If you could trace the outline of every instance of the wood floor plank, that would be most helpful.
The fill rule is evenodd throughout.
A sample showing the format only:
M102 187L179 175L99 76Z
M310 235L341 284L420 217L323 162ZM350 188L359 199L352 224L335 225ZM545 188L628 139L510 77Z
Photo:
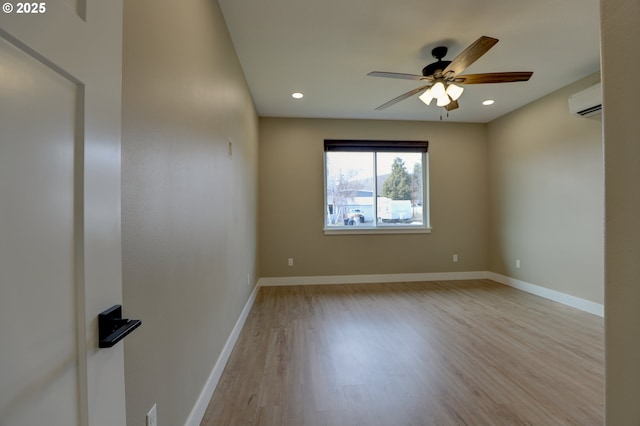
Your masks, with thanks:
M603 421L603 319L488 280L313 286L267 287L261 288L205 414L201 426L238 425L290 425L294 426L337 425L601 425Z

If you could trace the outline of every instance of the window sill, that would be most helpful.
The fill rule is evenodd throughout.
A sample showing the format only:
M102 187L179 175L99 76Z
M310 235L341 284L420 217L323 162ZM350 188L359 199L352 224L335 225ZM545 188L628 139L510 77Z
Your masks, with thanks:
M374 234L422 234L431 233L431 228L423 227L353 227L355 228L343 229L328 229L326 228L323 230L325 235L351 235Z

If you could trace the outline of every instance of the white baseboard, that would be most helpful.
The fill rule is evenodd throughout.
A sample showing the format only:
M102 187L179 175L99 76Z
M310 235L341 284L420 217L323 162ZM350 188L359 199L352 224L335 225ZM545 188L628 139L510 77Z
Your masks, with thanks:
M272 277L260 278L258 282L258 286L282 286L305 285L340 284L378 283L401 282L432 281L454 280L481 279L487 278L487 272L483 271L469 271L467 272L416 273L398 274L345 275L320 276L282 277Z
M278 277L267 277L259 279L258 286L282 286L305 285L339 284L378 283L428 281L478 279L489 279L553 301L561 303L598 316L604 317L604 305L520 280L488 271L469 271L464 272L419 273L401 274L344 275L324 276Z
M257 284L246 303L244 307L213 368L198 399L187 420L184 426L199 426L203 418L209 403L217 386L224 369L255 300L260 286Z
M486 278L524 291L550 300L555 301L604 318L604 305L570 295L557 291L506 276L491 272L487 272Z

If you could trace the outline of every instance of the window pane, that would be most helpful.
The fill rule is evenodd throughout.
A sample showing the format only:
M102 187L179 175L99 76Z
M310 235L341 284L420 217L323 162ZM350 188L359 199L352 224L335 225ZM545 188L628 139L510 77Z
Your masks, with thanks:
M422 160L423 153L376 153L377 194L377 217L379 226L405 226L410 225L423 226Z
M403 150L380 149L380 146L367 146L370 150L344 150L342 145L336 145L335 149L328 149L325 140L325 230L353 231L360 230L367 233L375 229L387 229L380 232L403 232L407 229L429 229L428 208L428 190L425 182L428 175L427 151L415 152Z
M374 226L373 194L374 194L373 152L326 152L326 215L325 224L327 228L348 228L356 226Z

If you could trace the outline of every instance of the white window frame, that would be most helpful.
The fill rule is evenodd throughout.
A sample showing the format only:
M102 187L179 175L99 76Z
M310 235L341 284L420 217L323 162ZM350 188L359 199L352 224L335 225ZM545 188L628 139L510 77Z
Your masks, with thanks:
M324 200L323 231L325 235L381 234L431 233L430 220L429 167L428 141L400 141L340 140L325 140L325 149L323 155L323 174ZM383 152L422 152L422 214L423 220L421 225L404 225L379 223L377 219L373 219L372 225L362 225L346 227L327 227L328 204L327 181L328 177L327 164L327 153L330 151L378 153ZM373 211L377 213L377 179L373 178ZM373 155L373 174L377 176L377 155ZM419 147L420 151L416 150L415 146Z

